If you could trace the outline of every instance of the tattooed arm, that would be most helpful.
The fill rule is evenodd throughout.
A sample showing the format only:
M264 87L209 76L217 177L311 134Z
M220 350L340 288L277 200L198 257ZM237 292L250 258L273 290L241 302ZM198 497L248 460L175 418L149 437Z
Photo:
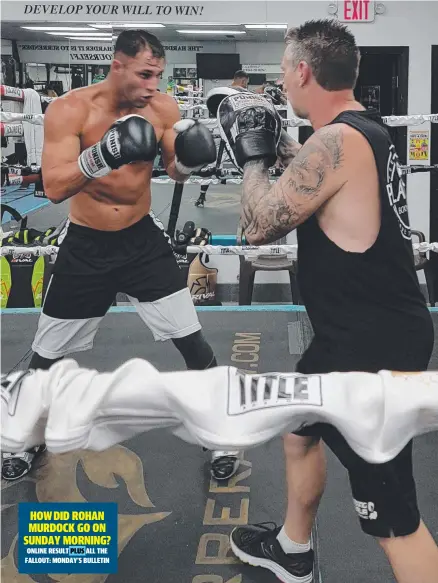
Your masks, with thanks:
M300 143L296 141L283 129L282 129L279 143L277 147L277 153L278 157L283 165L286 166L290 164L293 159L297 154L302 147Z
M247 163L244 168L241 223L247 242L251 244L261 244L275 241L293 230L315 212L322 204L339 191L346 181L344 163L344 135L346 126L336 124L319 129L311 136L302 147L276 183L270 187L268 170L264 161L255 161Z

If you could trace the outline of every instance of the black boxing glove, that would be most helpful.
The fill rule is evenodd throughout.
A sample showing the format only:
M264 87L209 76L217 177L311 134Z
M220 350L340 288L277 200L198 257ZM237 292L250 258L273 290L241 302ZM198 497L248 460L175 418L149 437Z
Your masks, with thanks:
M182 231L178 231L177 230L173 247L175 254L184 255L187 253L187 246L193 245L200 246L204 246L210 243L212 234L207 228L195 228L193 221L187 221Z
M275 107L276 106L280 106L285 104L286 102L285 98L282 93L280 88L276 86L267 86L264 90L264 94L268 96L271 100Z
M189 241L189 244L203 246L208 245L210 242L212 234L208 229L204 228L197 228L194 232L192 236Z
M191 221L187 221L183 227L182 231L177 230L176 233L175 240L177 245L182 245L187 244L190 239L195 231L195 224Z
M194 119L184 119L176 123L173 127L177 134L175 141L175 166L177 171L184 175L189 175L209 164L215 163L217 154L214 140L210 131L207 126Z
M90 179L100 178L107 175L112 171L132 162L151 161L157 156L158 146L154 126L139 115L129 115L119 119L113 124L100 141L82 152L78 159L79 168L86 177Z
M281 131L281 121L273 105L264 96L247 93L240 93L240 94L227 97L220 104L218 110L218 125L228 153L235 166L242 172L245 164L253 160L265 160L268 166L275 164L277 157L277 146L279 142Z

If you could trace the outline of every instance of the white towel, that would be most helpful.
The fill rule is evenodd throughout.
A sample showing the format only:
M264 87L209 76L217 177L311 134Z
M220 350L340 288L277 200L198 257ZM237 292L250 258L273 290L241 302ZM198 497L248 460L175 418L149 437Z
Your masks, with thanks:
M27 154L27 165L32 165L41 166L41 161L44 138L44 131L43 126L24 122L24 138ZM41 100L39 94L33 89L24 89L24 99L23 114L42 114Z
M72 359L60 360L48 370L15 372L2 378L0 409L0 448L7 452L22 452L44 442L52 453L63 453L80 449L102 451L152 429L167 428L180 439L203 446L213 451L242 450L259 446L282 434L319 422L327 423L337 428L354 451L369 463L384 463L394 458L414 436L438 430L438 371L415 373L380 372L376 374L358 372L334 373L308 376L292 373L245 374L234 367L220 366L201 371L196 370L161 373L149 362L136 358L126 362L112 372L100 373L93 369L80 368Z

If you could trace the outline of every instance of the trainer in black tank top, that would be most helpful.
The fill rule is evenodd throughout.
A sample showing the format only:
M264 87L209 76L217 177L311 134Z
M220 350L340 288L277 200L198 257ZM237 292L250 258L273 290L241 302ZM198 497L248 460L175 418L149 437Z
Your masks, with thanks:
M401 174L398 157L387 130L377 111L344 111L331 122L347 124L362 133L372 148L377 166L380 186L381 212L381 227L375 243L364 253L346 252L329 239L321 229L315 214L298 227L298 283L315 335L310 347L303 356L297 368L302 373L359 370L372 372L382 369L407 370L423 370L427 367L433 347L434 332L431 318L415 272L405 184Z

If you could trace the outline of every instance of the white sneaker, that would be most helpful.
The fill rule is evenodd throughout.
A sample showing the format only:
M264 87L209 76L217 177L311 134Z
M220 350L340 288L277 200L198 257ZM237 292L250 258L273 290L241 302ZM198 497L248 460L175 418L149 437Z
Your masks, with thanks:
M227 480L233 476L238 470L240 463L241 451L213 451L211 457L211 464L210 471L213 478L218 481Z
M25 451L17 453L10 453L2 452L2 467L1 474L3 480L10 481L15 481L20 479L30 472L34 463L46 450L46 446L43 444Z

